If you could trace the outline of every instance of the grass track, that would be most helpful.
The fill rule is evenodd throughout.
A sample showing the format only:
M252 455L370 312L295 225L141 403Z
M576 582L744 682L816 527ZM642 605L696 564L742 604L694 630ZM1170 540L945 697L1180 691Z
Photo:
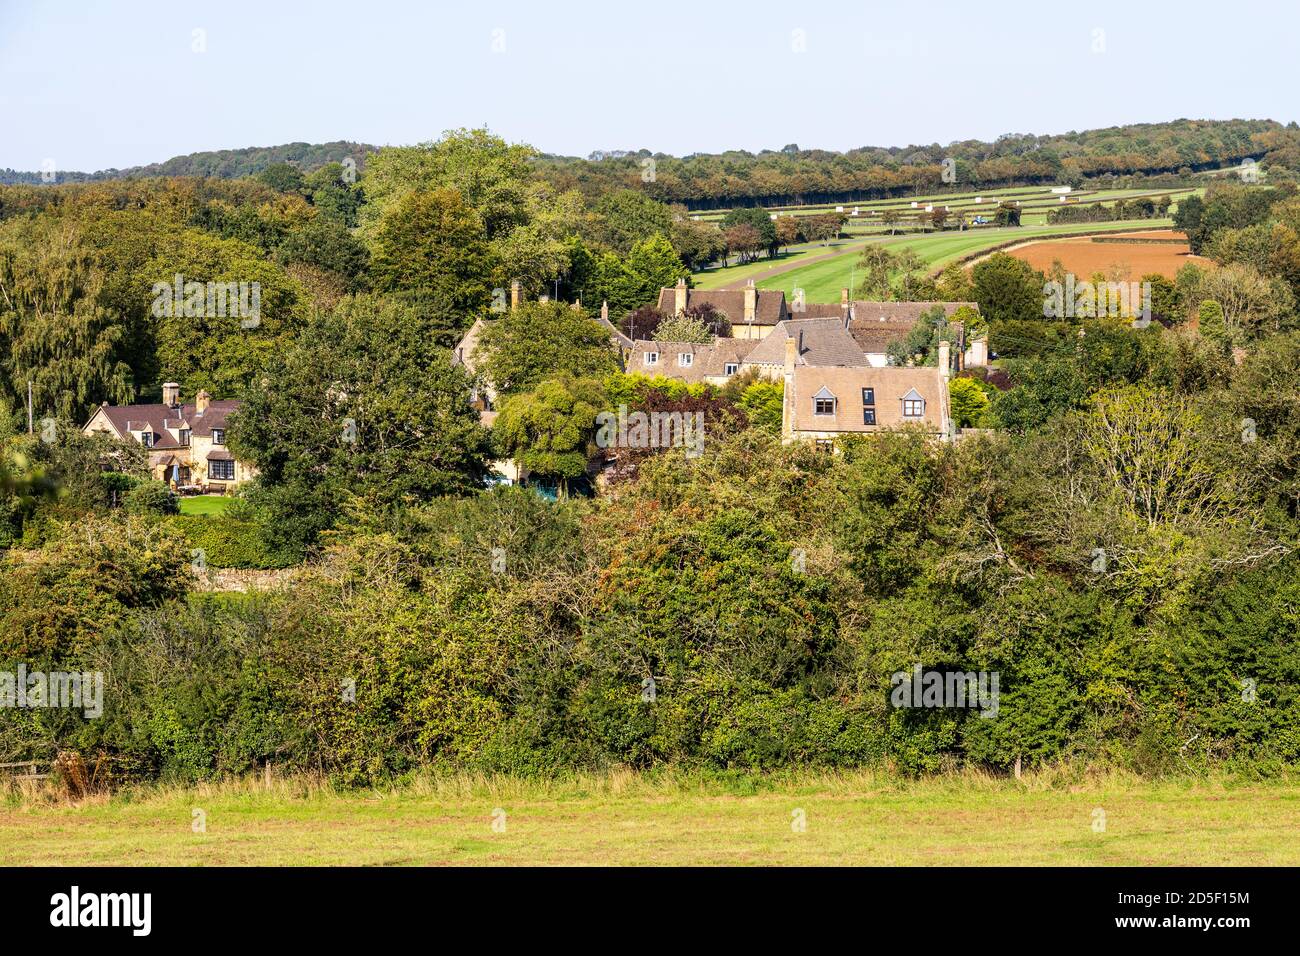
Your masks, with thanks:
M725 782L625 774L551 782L457 778L418 782L399 790L338 792L297 779L262 788L256 781L88 800L78 807L14 799L0 812L0 865L230 865L241 864L426 865L543 864L1208 865L1300 865L1300 843L1293 838L1300 811L1300 782L1147 782L1112 777L1084 784L997 780L971 775L907 783L867 773ZM206 832L194 833L191 824L196 807L205 812ZM494 832L490 822L497 807L505 811L505 832ZM806 832L791 829L796 809L805 812ZM1094 829L1098 808L1106 813L1104 833Z
M948 263L1013 240L1029 241L1038 238L1082 233L1124 231L1146 228L1169 228L1173 223L1167 218L1084 224L1075 223L1025 227L989 228L922 235L910 235L840 243L838 255L766 277L762 274L773 267L801 261L795 256L712 272L696 277L697 287L716 288L752 277L759 288L785 290L788 299L796 286L803 287L807 302L832 303L840 301L840 290L856 280L854 269L860 249L869 241L882 242L894 249L910 248L932 269L940 268ZM801 255L811 259L811 253Z

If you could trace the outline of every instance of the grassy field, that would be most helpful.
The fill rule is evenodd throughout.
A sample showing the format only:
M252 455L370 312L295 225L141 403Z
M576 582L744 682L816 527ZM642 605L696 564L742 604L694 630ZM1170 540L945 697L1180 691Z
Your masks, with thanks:
M1054 235L1120 231L1145 228L1168 228L1173 222L1168 219L1149 219L1087 224L1060 224L1048 226L994 228L903 236L847 243L840 246L837 255L765 277L762 270L767 261L744 267L746 274L727 269L707 274L707 281L696 281L701 288L717 288L740 279L753 278L759 288L784 290L789 299L795 287L802 287L808 302L839 302L841 289L857 282L854 270L860 250L867 241L881 242L896 250L907 248L915 252L926 266L936 269L961 258L1015 240L1030 240ZM770 273L775 266L802 261L792 257L778 260L766 267Z
M1021 782L968 775L909 783L870 774L719 781L628 773L555 782L459 778L421 781L393 790L338 791L303 780L239 782L187 790L154 790L69 804L11 793L0 812L0 865L280 865L697 864L1030 865L1298 865L1300 856L1294 828L1300 816L1300 783L1211 781L1150 783L1115 776L1076 784L1027 777Z
M211 515L220 514L226 511L234 499L228 496L220 495L195 495L181 498L179 502L180 512L187 515Z

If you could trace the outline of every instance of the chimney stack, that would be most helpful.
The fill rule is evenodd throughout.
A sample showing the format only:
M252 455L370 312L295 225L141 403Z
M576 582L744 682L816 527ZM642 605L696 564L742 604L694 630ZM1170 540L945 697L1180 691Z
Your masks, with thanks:
M162 385L163 404L173 407L179 405L179 384L174 382L167 382Z
M674 313L679 315L686 310L688 301L688 291L685 278L679 278L674 288Z
M757 304L757 290L752 279L749 279L743 291L744 297L744 312L743 317L745 322L751 323L755 320Z
M785 375L789 376L793 374L797 359L799 348L799 344L793 336L787 336L785 343Z
M850 303L849 294L849 288L841 288L841 308L846 309L848 308Z
M520 304L521 290L520 282L516 279L511 281L510 296L510 307L512 311L518 308Z
M942 377L946 379L950 376L951 366L951 350L950 343L945 340L941 340L938 345L938 364L940 371Z
M200 415L204 414L208 408L211 400L210 393L205 389L199 391L196 396L196 413Z

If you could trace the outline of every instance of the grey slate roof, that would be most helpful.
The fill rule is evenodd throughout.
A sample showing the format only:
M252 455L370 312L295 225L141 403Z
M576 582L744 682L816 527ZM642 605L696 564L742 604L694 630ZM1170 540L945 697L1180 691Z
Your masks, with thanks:
M863 366L868 364L865 354L845 327L842 319L792 319L781 322L747 355L746 364L758 364L784 367L786 340L793 337L800 345L795 364L818 366Z

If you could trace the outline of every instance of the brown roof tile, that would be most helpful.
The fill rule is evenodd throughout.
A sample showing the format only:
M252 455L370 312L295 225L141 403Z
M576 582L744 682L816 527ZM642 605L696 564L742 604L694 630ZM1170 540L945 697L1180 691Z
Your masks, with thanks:
M733 325L744 325L744 290L707 290L687 289L687 308L705 304L710 305L724 314ZM779 290L757 290L755 318L753 324L773 326L790 315L783 292ZM671 314L675 311L675 290L670 287L661 288L658 303L659 311Z
M784 367L786 339L795 338L801 344L795 361L801 365L844 366L858 366L868 364L865 354L845 328L841 319L837 318L824 319L790 319L778 324L747 357L746 363Z

